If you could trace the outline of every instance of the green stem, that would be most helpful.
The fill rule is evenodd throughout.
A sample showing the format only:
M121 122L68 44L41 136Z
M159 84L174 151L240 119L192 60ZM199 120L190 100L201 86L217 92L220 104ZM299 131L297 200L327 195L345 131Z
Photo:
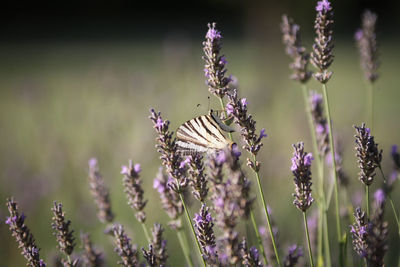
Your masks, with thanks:
M314 267L312 252L310 240L309 235L307 219L306 215L306 211L303 211L303 214L304 224L307 240L309 256L310 264L311 267Z
M365 186L366 196L366 210L368 219L370 218L370 214L369 199L369 186L367 185Z
M145 234L146 238L149 243L151 242L150 236L148 232L147 228L144 223L141 223L143 230Z
M325 105L326 107L327 118L328 122L330 150L332 159L332 164L334 176L334 185L335 197L336 219L337 233L338 241L341 242L341 237L342 239L341 232L340 218L339 207L338 186L338 180L336 167L336 163L334 146L333 133L331 117L329 103L328 98L328 94L326 84L323 84L322 86Z
M268 214L266 202L261 184L260 177L258 172L254 171L256 178L260 195L264 210L267 221L267 223L269 230L274 251L278 266L282 266L281 265L277 249L275 239L270 221L269 212ZM254 163L256 162L256 157L257 156L253 155Z
M327 217L327 210L328 209L324 208L323 223L324 221L324 241L326 261L326 266L331 266L331 257L330 252L329 235Z
M202 255L202 251L196 235L194 227L191 221L191 218L188 210L182 193L179 193L179 196L183 205L187 219L188 222L191 228L192 233L197 245L198 251L202 260L204 266L206 267L206 263L204 259L201 255Z
M184 253L184 255L188 264L190 267L194 267L193 263L190 257L190 253L186 244L185 246L185 239L184 234L185 234L182 229L179 229L177 232L178 239L181 247Z
M374 92L373 85L372 83L367 81L366 83L368 88L368 94L367 92L368 98L367 102L368 101L367 105L368 111L367 110L368 115L368 119L371 131L373 128L374 120L373 116L374 106L374 100L373 102Z
M251 220L253 225L259 245L260 250L264 259L266 265L268 265L268 261L265 252L264 247L262 241L256 221L253 210L251 208L250 212Z
M388 192L387 195L393 211L398 228L398 233L400 237L400 226L399 217L396 211L396 209L392 198L390 192ZM381 174L383 178L385 185L387 182L386 177L381 167L379 167Z

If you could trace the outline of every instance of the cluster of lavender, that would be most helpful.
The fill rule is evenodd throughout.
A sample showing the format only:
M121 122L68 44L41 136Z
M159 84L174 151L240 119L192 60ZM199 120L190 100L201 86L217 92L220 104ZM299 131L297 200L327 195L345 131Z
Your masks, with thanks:
M181 227L181 223L179 219L180 216L183 212L183 207L178 194L174 191L169 188L168 184L173 179L168 179L168 176L163 173L163 169L164 168L160 167L157 175L153 183L153 188L155 188L160 195L161 203L163 208L172 221L168 224L174 229L178 229Z
M104 263L103 254L93 247L92 240L91 242L89 234L85 233L81 233L81 240L82 246L84 250L83 257L83 262L89 267L100 267L104 265Z
M212 265L216 265L218 261L218 254L216 248L216 244L214 232L213 227L214 226L213 219L210 212L208 207L204 204L202 204L200 212L195 214L194 221L194 226L196 229L196 234L202 249L202 256L208 264Z
M313 50L311 54L311 63L320 71L315 73L314 74L314 78L319 82L324 84L328 82L331 77L332 72L327 70L332 63L334 57L332 53L333 45L333 39L332 35L333 31L333 10L329 1L327 0L323 0L318 2L316 7L317 13L314 27L317 35L315 39L315 43L313 45Z
M375 208L370 220L358 206L354 214L355 218L355 223L351 227L351 231L353 239L353 247L357 254L367 260L369 266L384 266L384 256L387 250L387 237L388 235L387 224L384 220L384 209L386 198L384 191L382 189L378 189L374 195L375 200L374 205Z
M133 209L137 211L135 215L139 222L144 223L146 219L146 215L144 211L143 211L146 205L147 201L144 200L143 194L144 192L141 185L142 182L139 176L141 169L140 164L133 164L131 159L128 166L122 166L121 174L125 175L123 178L124 192L126 193L128 199L128 203L131 207Z
M256 122L253 118L251 114L248 114L247 109L248 102L247 102L246 98L239 98L236 90L234 90L232 94L228 96L229 101L226 106L226 110L228 115L232 115L235 119L235 123L240 126L240 133L242 137L245 144L243 148L253 155L255 157L261 148L263 144L262 143L262 139L267 136L264 128L261 130L259 136L256 132ZM260 163L256 160L250 160L248 157L247 162L248 166L256 172L258 172L260 168Z
M304 212L310 207L314 200L311 195L311 184L312 186L311 177L311 163L313 159L312 154L304 152L304 143L301 142L296 145L293 145L294 151L293 155L292 162L291 170L294 176L295 192L293 195L295 198L293 204L300 210Z
M293 62L289 64L290 69L293 69L293 74L289 77L292 79L298 81L302 83L306 83L313 73L307 70L308 65L310 56L309 53L306 53L306 49L302 46L300 35L300 26L294 23L293 20L286 15L282 16L281 30L283 35L282 40L286 48L286 54L290 56L293 60Z
M192 185L193 190L192 192L194 197L199 201L203 203L205 202L209 190L207 186L208 180L207 182L207 177L204 171L203 156L199 154L195 154L189 158L189 173L191 177L190 181L191 187Z
M71 223L70 219L66 221L65 216L65 212L63 212L61 203L57 204L55 201L52 210L54 215L52 219L53 220L52 227L58 243L58 248L67 258L67 260L63 259L62 258L62 262L65 267L74 267L78 265L78 259L71 261L70 257L73 251L76 244L73 235L73 230L69 229Z
M374 179L375 173L375 168L380 168L381 164L382 156L382 150L378 150L378 145L375 143L374 138L370 133L370 129L365 127L365 123L363 123L361 127L355 126L354 127L357 133L355 136L356 140L356 151L357 161L359 165L360 170L359 175L359 179L367 186L371 185Z
M10 215L5 222L8 226L18 245L22 250L21 254L26 258L27 262L27 266L34 267L45 267L46 263L41 259L39 253L39 249L36 244L34 237L25 223L26 216L22 213L20 216L18 209L18 204L12 199L7 199L7 203L8 210Z
M207 81L206 82L211 93L220 98L223 98L229 90L229 85L231 78L225 76L226 72L226 67L227 61L225 56L220 54L222 46L222 41L221 43L222 36L220 31L215 28L216 23L208 24L209 29L206 35L206 39L203 43L203 49L205 56L202 57L206 63L204 70Z
M356 31L355 37L356 41L359 51L360 55L361 67L363 68L365 76L368 81L372 83L376 81L379 76L378 74L379 60L378 47L376 37L376 27L377 15L367 9L362 16L362 27Z
M311 91L309 99L310 107L314 125L315 129L316 136L319 154L322 156L326 156L329 151L329 129L328 125L327 120L324 114L323 99L322 95L314 91Z
M188 180L186 176L186 171L185 164L182 164L182 159L177 151L177 147L175 138L173 138L173 132L169 130L169 120L163 120L160 112L156 113L154 109L150 110L151 115L149 118L153 123L153 127L156 131L158 135L156 139L157 143L156 145L157 151L161 154L160 158L167 172L176 181L169 181L169 185L172 189L178 193L182 193L188 184Z
M108 189L104 186L104 181L99 171L98 163L96 158L89 159L89 184L91 193L95 201L98 211L97 215L100 221L104 223L106 222L111 223L114 219L114 215L111 209L111 203Z

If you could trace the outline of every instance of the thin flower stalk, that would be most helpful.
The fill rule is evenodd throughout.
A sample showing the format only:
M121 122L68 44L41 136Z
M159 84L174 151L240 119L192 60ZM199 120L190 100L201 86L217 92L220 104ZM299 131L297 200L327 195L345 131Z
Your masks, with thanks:
M169 120L163 120L160 112L155 112L153 108L150 111L151 115L149 118L153 123L153 127L159 136L156 139L157 143L156 145L157 151L161 154L160 158L162 162L168 173L174 180L168 183L168 187L169 187L178 194L185 212L187 220L187 222L190 226L193 235L196 242L197 248L200 256L201 254L201 248L196 235L195 230L191 221L191 217L188 210L184 199L183 192L188 184L188 180L186 177L186 169L182 159L177 151L176 141L173 137L173 132L169 131ZM203 265L206 266L205 260L202 258Z
M25 223L26 216L22 213L20 215L18 208L18 204L12 198L7 200L7 207L10 215L5 222L8 226L17 243L19 248L22 250L21 253L27 261L27 266L34 267L45 267L46 263L40 258L39 251L40 249L37 247L36 242L30 230Z
M142 182L139 175L141 171L141 167L138 163L134 165L131 159L128 166L122 166L121 174L124 174L123 181L124 191L126 194L128 200L128 204L132 209L136 211L135 217L141 224L147 240L149 243L150 237L147 228L145 224L146 216L144 209L147 203L147 200L144 200L144 195L143 197L144 192L142 188Z
M73 230L70 230L71 221L65 219L65 213L62 209L62 204L60 203L54 202L52 210L54 216L52 218L53 223L51 225L55 233L53 233L56 237L58 244L58 249L65 255L67 259L62 259L61 261L65 267L74 267L78 265L78 259L74 260L71 259L71 255L73 251L76 244L73 235Z

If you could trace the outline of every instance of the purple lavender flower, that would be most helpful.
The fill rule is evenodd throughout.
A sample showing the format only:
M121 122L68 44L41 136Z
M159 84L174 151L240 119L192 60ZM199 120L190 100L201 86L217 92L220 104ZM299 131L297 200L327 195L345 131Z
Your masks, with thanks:
M359 175L359 179L367 186L371 185L373 181L375 174L375 169L380 167L381 162L382 158L382 150L378 151L378 144L375 143L374 138L370 133L369 129L365 127L365 123L363 123L361 127L353 126L356 130L357 134L355 135L356 141L356 155L358 159L357 161L359 165L360 170Z
M391 151L391 156L394 163L394 168L398 171L400 171L400 155L398 151L398 147L397 145L393 145Z
M262 146L262 138L265 137L265 129L260 131L260 137L256 133L256 123L252 116L247 113L247 104L243 106L243 99L240 99L237 94L237 90L234 90L233 93L228 95L229 101L228 105L232 106L232 113L229 113L235 118L235 123L241 127L240 133L242 137L245 144L243 148L253 155L256 156L258 152ZM257 160L251 161L253 160L248 159L248 166L256 172L258 172L260 168L260 164Z
M311 168L312 154L304 152L304 143L300 142L296 145L293 145L294 150L291 169L294 175L295 193L292 195L296 198L293 203L299 209L304 212L310 207L314 200L311 195L311 184L312 186L311 177Z
M226 109L227 115L230 115L234 113L234 107L230 104L229 103L226 105Z
M89 234L85 233L81 233L81 241L83 248L84 251L83 256L83 260L88 267L100 267L104 265L104 263L103 254L93 247Z
M151 244L149 244L153 247L154 251L155 261L156 265L154 266L166 266L166 262L168 258L168 255L166 247L166 243L167 241L163 238L163 234L164 230L161 225L161 224L156 223L153 228L152 231L152 235Z
M194 226L196 230L196 235L203 252L202 256L207 262L211 264L216 262L218 255L216 251L216 245L214 233L213 228L214 224L212 219L211 214L205 204L202 204L200 212L195 214L194 222Z
M217 23L208 24L208 31L206 35L206 39L203 43L203 48L204 54L203 58L206 64L204 69L206 78L206 83L211 94L212 93L222 99L229 89L229 83L231 80L230 78L225 76L227 71L226 67L227 61L225 55L220 55L222 47L222 35L215 27Z
M156 131L158 135L156 139L157 143L156 145L157 151L161 154L160 158L162 163L165 167L168 174L177 181L171 184L173 190L179 193L183 192L187 185L188 181L185 174L186 172L186 168L181 168L182 160L177 150L176 140L173 136L173 132L169 132L169 121L165 120L161 123L159 123L161 119L161 112L156 113L153 108L150 110L151 114L150 119L153 123L153 127Z
M195 198L199 201L203 203L207 197L208 192L209 190L207 186L208 180L206 175L204 171L203 157L201 155L197 154L193 156L192 155L189 161L189 173L191 177L190 179L190 183L193 189L192 193Z
M368 81L372 83L376 81L379 76L378 72L379 62L379 58L378 47L376 37L376 27L377 15L367 9L363 14L362 19L362 28L357 30L355 36L356 42L359 50L360 56L360 62L361 66L364 71L365 76Z
M139 174L141 170L140 164L133 164L131 159L128 166L122 166L121 174L124 174L123 181L124 191L126 194L128 201L128 205L133 209L137 211L135 215L139 222L144 223L146 219L146 215L144 211L143 211L147 203L147 200L144 200L143 197L144 192L142 188L142 182L140 178Z
M183 207L178 194L174 191L169 188L167 184L168 182L168 176L163 173L163 169L164 168L160 167L156 177L154 180L153 186L159 193L163 209L164 209L171 220L170 225L174 230L180 228L180 222L178 218L183 212Z
M249 250L248 247L246 238L243 238L243 240L241 244L242 262L242 264L246 266L247 267L261 267L263 266L259 258L259 254L258 250L254 247L251 247Z
M303 252L301 248L296 245L293 245L288 248L288 253L286 257L285 258L283 265L285 267L293 267L297 265L299 258L303 256Z
M368 254L368 230L369 226L368 224L368 220L365 216L365 213L361 211L362 210L358 207L357 207L354 213L355 220L354 224L350 226L351 228L350 232L352 235L353 241L352 241L355 252L361 257L366 257Z
M76 244L73 235L73 230L70 230L71 221L65 219L65 212L63 212L61 203L54 202L53 208L51 209L54 215L52 218L53 223L51 225L55 233L53 233L56 237L58 244L58 248L68 259L62 259L63 266L73 267L78 265L78 259L72 262L69 257L71 255Z
M307 70L310 54L305 52L305 48L302 46L300 32L300 27L296 24L294 24L293 20L285 15L282 16L281 30L283 35L282 40L286 48L286 52L294 61L288 66L293 70L293 74L289 77L302 83L306 83L309 79L311 77L312 73Z
M317 13L314 27L316 34L315 42L313 45L313 50L311 54L311 62L319 71L314 74L314 78L321 83L326 84L331 77L332 72L328 70L333 61L334 57L332 53L333 47L333 30L332 30L334 21L333 20L333 10L329 1L328 0L318 1L316 8Z
M98 210L97 215L100 221L104 223L107 222L112 222L114 218L114 214L112 212L111 207L111 203L109 195L109 192L104 183L104 179L102 177L99 171L98 163L96 158L89 159L89 184L91 193L95 201Z
M121 258L121 260L117 262L119 264L126 267L132 267L139 266L138 263L138 254L136 246L132 246L130 242L131 239L128 237L122 225L117 224L113 226L113 231L115 242L114 240L115 246L115 251Z
M46 265L44 261L40 257L39 253L39 249L36 244L33 236L29 229L25 223L25 216L19 214L18 208L18 204L12 199L7 199L7 207L10 215L6 221L12 234L16 240L18 247L22 249L21 253L27 261L27 266L34 266L45 267Z

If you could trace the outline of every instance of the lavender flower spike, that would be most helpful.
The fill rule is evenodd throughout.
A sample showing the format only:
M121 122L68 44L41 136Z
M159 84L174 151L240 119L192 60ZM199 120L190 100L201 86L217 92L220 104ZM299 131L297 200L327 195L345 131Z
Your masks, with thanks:
M290 56L294 61L288 66L294 71L290 78L298 81L302 83L306 83L309 79L311 77L312 73L307 70L307 66L309 61L310 55L305 52L305 48L302 46L300 34L300 26L294 23L292 19L287 17L287 14L282 16L281 30L283 35L282 40L286 48L286 54Z
M39 251L40 250L37 246L34 237L25 223L26 216L22 213L20 216L18 209L18 204L12 199L7 199L7 205L10 215L7 219L5 223L8 224L10 230L12 234L16 240L18 247L22 249L21 253L27 261L27 266L34 267L45 267L46 263L40 258Z
M298 209L304 212L310 207L314 200L311 195L311 184L312 186L311 177L311 163L313 159L312 154L304 152L304 143L300 142L296 145L293 145L294 150L295 150L293 154L291 170L294 176L295 192L293 195L295 198L293 204L297 206Z
M204 70L206 78L206 83L208 86L210 93L212 93L222 99L229 89L230 78L225 76L227 71L226 67L227 61L224 55L220 54L222 46L222 41L221 43L222 35L215 27L217 23L213 23L208 25L208 31L206 35L206 39L203 43L203 49L204 53L203 60L206 62Z
M138 261L138 255L136 247L131 245L130 240L130 239L127 235L122 225L115 225L113 226L113 230L115 241L115 252L121 257L121 261L117 262L119 264L126 267L134 267L139 266Z
M380 166L382 158L382 150L378 150L378 146L375 142L373 137L370 132L370 129L365 127L365 123L363 123L361 127L353 126L356 130L357 134L355 136L357 161L359 165L360 170L359 175L359 179L367 186L371 185L373 181L375 174L375 169Z
M297 266L297 265L299 258L303 256L303 252L301 248L296 245L293 245L289 247L288 251L288 255L286 256L284 261L283 264L284 267L292 267Z
M152 236L151 245L154 249L154 253L156 260L156 266L166 266L166 262L168 258L168 254L167 252L166 245L167 241L163 238L163 234L164 230L161 225L156 223L153 228L152 231Z
M89 184L91 193L94 198L96 204L98 209L97 216L100 221L104 223L107 222L112 222L114 218L114 214L112 212L111 207L111 203L109 195L109 191L104 184L104 180L101 175L99 171L98 163L96 158L89 159Z
M189 166L189 172L191 177L190 181L191 187L192 185L193 190L192 192L194 197L199 201L203 203L207 197L208 192L209 190L207 186L208 180L207 182L207 177L204 171L203 157L199 154L196 154L190 157Z
M260 260L259 259L259 255L258 251L255 247L251 247L250 250L248 247L246 238L243 238L243 240L241 244L241 249L242 255L243 261L242 259L242 264L247 267L261 267L263 266Z
M378 47L376 37L376 27L377 15L367 9L362 16L362 25L361 29L358 29L355 35L356 42L359 50L361 67L363 68L365 76L368 81L372 83L378 79L379 75L378 73L379 61L378 56L379 58Z
M326 156L329 151L329 129L328 125L327 120L324 114L323 100L323 96L314 91L311 91L309 99L311 112L312 117L315 129L318 148L318 151L321 156Z
M137 211L135 215L139 222L144 223L146 219L146 215L143 210L146 205L147 201L143 199L143 190L141 184L142 182L140 178L139 174L141 170L140 164L133 164L131 159L128 166L122 166L121 174L124 175L123 179L124 191L128 199L128 203L131 207L133 209Z
M58 247L61 252L67 256L67 260L62 259L63 264L68 267L77 266L78 260L71 262L70 257L76 244L73 235L73 230L70 230L71 221L65 219L65 212L63 212L61 203L54 202L54 205L52 209L54 215L52 218L53 222L51 226L52 226L55 235L58 243Z
M318 81L323 84L327 83L331 77L332 72L328 70L333 61L334 55L333 57L332 51L334 46L333 43L333 30L332 30L334 21L333 20L333 11L330 3L328 0L318 1L316 8L317 14L314 27L316 34L315 41L313 45L313 50L311 54L311 62L319 71L314 74L314 78Z
M202 255L206 262L211 264L215 263L215 262L218 257L216 250L216 245L214 233L213 228L214 224L212 219L211 214L204 203L201 207L200 212L195 214L194 221L194 226L196 230L197 237L201 246L203 254Z
M362 210L358 207L357 207L354 213L355 220L354 224L350 226L351 228L350 233L352 234L353 242L352 240L353 245L353 248L357 254L361 257L366 257L368 253L368 233L369 229L368 220L365 215L365 213L361 211Z
M100 267L104 265L103 254L95 249L92 244L89 234L83 233L81 233L81 241L83 248L84 252L83 257L86 266L91 267Z

